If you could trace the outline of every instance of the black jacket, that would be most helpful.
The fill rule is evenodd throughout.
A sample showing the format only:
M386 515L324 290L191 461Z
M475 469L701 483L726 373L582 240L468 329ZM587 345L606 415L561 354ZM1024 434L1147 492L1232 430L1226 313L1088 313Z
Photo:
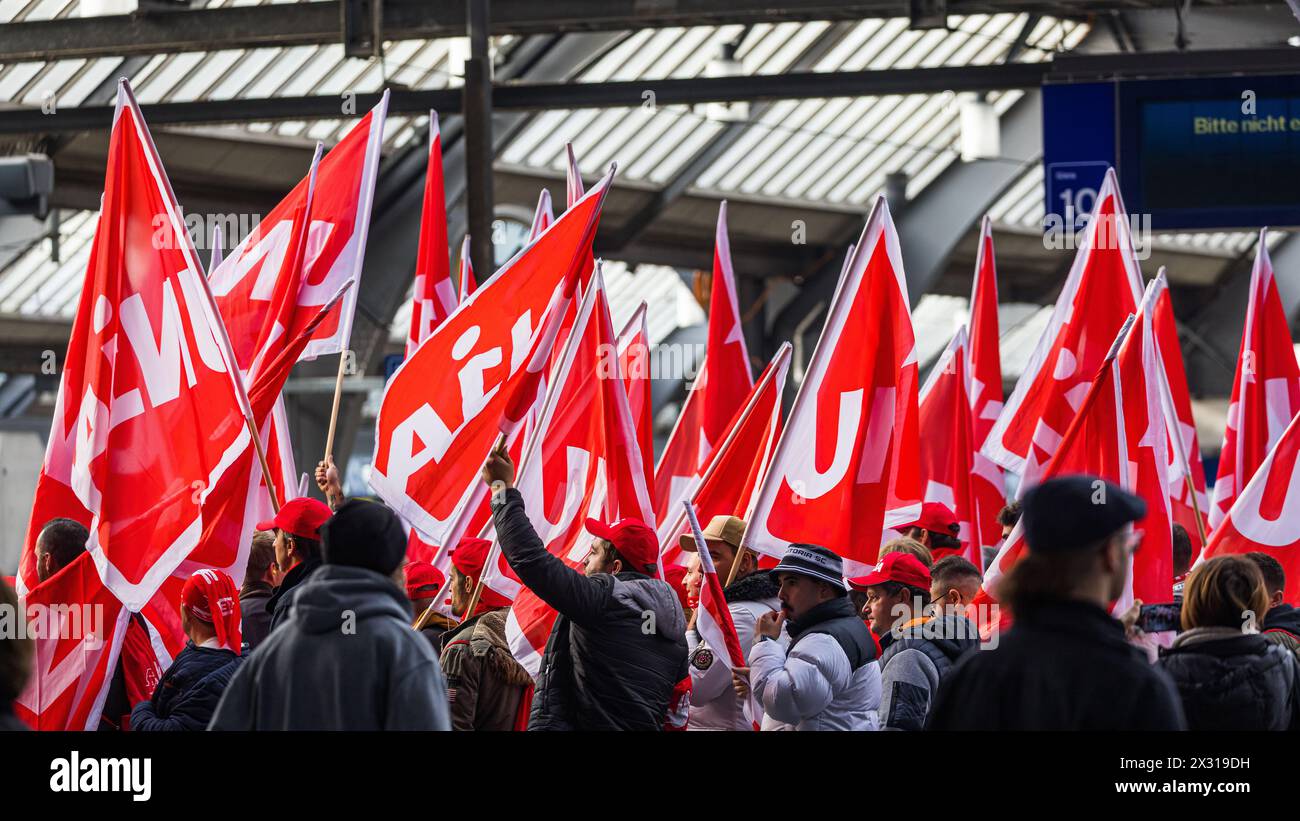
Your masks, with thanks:
M1257 634L1244 634L1234 629L1198 628L1181 634L1158 664L1172 677L1179 692L1189 727L1194 730L1280 730L1300 728L1300 667L1292 653Z
M260 582L250 588L240 592L241 628L242 640L249 650L256 649L270 632L271 624L271 614L266 607L274 591L266 582Z
M1267 612L1260 628L1262 631L1283 630L1300 639L1300 611L1287 604L1281 604L1270 608Z
M283 620L287 614L292 591L304 582L313 573L322 566L322 560L317 557L310 557L300 562L288 571L281 580L280 586L276 588L266 603L266 611L270 616L268 632L278 626Z
M530 715L529 730L662 730L674 686L688 675L684 613L670 585L634 572L584 576L550 554L533 529L518 491L510 489L491 500L495 527L505 558L523 583L559 613L543 654Z
M1166 675L1148 664L1141 652L1126 642L1121 624L1096 605L1070 601L1045 601L1019 607L1013 627L1000 635L997 647L967 654L941 683L926 729L949 730L1179 730L1187 728L1176 690Z
M240 667L220 702L209 728L227 730L449 730L449 716L445 686L437 657L426 640L409 627L409 602L391 579L369 569L325 564L295 589L282 622Z
M163 675L150 700L137 704L132 711L130 727L134 731L200 731L206 729L226 688L240 663L241 657L230 650L200 647L188 642Z

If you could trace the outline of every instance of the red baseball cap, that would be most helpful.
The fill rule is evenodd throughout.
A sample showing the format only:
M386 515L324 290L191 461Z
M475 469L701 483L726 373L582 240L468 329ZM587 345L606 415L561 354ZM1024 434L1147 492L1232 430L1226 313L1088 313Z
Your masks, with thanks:
M939 533L945 533L955 536L959 529L959 524L953 511L944 504L937 502L925 502L922 506L919 519L901 528L918 527L924 530Z
M485 539L463 536L449 556L454 568L463 575L475 579L476 584L480 581L487 561L492 542ZM497 609L510 606L511 601L483 584L480 594L480 605L475 614L490 609Z
M640 520L633 518L626 518L612 524L608 524L589 517L585 523L586 530L591 534L609 541L620 555L637 566L638 570L648 565L657 565L659 553L657 534Z
M424 598L434 595L445 584L445 576L430 563L422 561L410 561L404 567L405 587L408 598L415 599Z
M930 570L917 558L909 553L901 552L894 552L886 555L880 560L875 570L865 576L848 579L849 585L855 589L861 589L886 582L894 582L928 590L931 584Z
M331 509L321 501L307 497L299 497L286 502L272 520L257 523L256 529L261 531L282 530L292 535L315 540L320 540L319 528L333 515Z

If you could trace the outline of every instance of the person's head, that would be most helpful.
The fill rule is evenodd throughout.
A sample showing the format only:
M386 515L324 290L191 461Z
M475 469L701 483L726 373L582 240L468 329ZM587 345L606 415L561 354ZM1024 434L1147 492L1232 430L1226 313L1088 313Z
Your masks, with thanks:
M882 636L922 615L930 600L931 573L914 555L903 552L895 552L883 556L874 570L865 576L848 579L850 587L866 592L866 604L862 615L876 636Z
M449 556L453 566L452 595L452 612L458 619L465 619L475 587L481 587L479 599L473 615L509 606L510 601L485 586L478 585L490 553L491 544L489 540L472 537L463 537Z
M69 564L85 551L89 535L87 528L74 520L66 518L55 518L45 524L38 535L35 548L37 574L40 581L44 581Z
M685 591L689 602L698 603L701 588L704 578L698 553L692 553L686 566L686 574L684 580Z
M1193 549L1188 531L1181 524L1176 523L1172 524L1172 553L1174 578L1185 576L1191 565Z
M1015 500L1003 507L999 512L997 516L997 520L1002 529L1002 539L1008 537L1021 517L1022 511L1022 504L1020 500Z
M426 610L443 588L446 580L444 574L428 562L418 560L407 562L403 567L404 584L407 596L412 605L414 615L418 616Z
M1286 575L1283 567L1277 559L1266 553L1257 551L1244 554L1246 558L1254 562L1260 571L1263 579L1269 610L1285 602ZM1261 612L1258 616L1262 619L1264 614Z
M702 532L718 576L724 585L732 576L733 566L746 525L745 520L732 516L719 515L714 517ZM735 575L736 580L758 571L757 555L748 549L741 558L741 564ZM683 551L694 552L699 549L694 535L688 534L679 537L679 545Z
M260 531L270 531L275 533L273 547L278 573L284 574L303 561L321 556L320 527L332 516L329 507L322 502L308 497L300 497L287 501L272 519L257 523L256 529Z
M1050 478L1025 493L1021 520L1027 551L998 582L995 594L1013 610L1035 600L1074 600L1090 602L1104 608L1124 593L1132 557L1142 538L1128 526L1146 517L1146 502L1110 482L1086 474Z
M240 622L241 616L238 594L233 581L225 572L211 568L205 568L194 572L181 588L181 625L188 638L197 646L215 638L220 646L238 653L241 646Z
M390 578L395 584L404 585L404 574L400 571L405 559L409 536L406 528L394 512L379 501L364 497L355 497L343 503L320 527L322 560L327 565L351 567L369 570Z
M843 581L843 559L831 550L820 546L807 544L792 544L774 569L770 571L779 586L778 595L782 611L789 620L799 620L815 607L827 601L845 596L847 591Z
M930 549L923 544L909 537L904 537L889 541L880 548L879 559L883 559L887 555L894 553L903 553L911 555L916 558L927 568L931 567L934 563L933 557Z
M960 527L955 515L948 506L935 502L927 502L922 505L921 514L917 521L901 529L903 535L920 543L932 552L939 549L960 550L961 544L959 537Z
M588 577L603 573L616 575L625 572L632 572L653 577L656 573L656 566L658 558L658 540L653 530L639 520L632 518L627 518L611 524L588 518L585 524L587 532L596 537L593 541L585 560L584 572Z
M1226 627L1239 629L1253 616L1258 623L1269 605L1263 577L1257 564L1245 556L1235 555L1223 555L1207 560L1192 571L1186 583L1181 613L1181 623L1184 631L1200 627Z
M276 559L275 543L276 539L274 532L258 530L253 536L244 578L244 587L263 581L273 587L278 586L281 576Z
M25 633L0 637L0 707L7 707L23 692L31 675L34 650L34 642ZM16 592L4 581L0 579L0 607L16 615L19 611L19 602Z
M931 601L942 615L949 613L964 615L967 607L979 591L982 581L982 574L976 566L964 557L953 555L942 559L930 568L931 582L930 593Z

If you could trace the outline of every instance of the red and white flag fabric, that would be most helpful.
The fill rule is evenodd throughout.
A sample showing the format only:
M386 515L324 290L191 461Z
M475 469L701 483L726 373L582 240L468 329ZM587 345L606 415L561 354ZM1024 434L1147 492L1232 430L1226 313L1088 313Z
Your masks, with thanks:
M539 422L524 451L516 484L525 502L528 517L547 550L580 572L593 538L584 528L585 518L613 521L634 517L653 527L654 517L624 384L604 351L612 350L615 338L599 267L583 300ZM514 601L507 623L507 637L516 658L535 676L556 612L528 589L518 589L494 562L491 571L484 574L486 584ZM499 547L491 554L500 558Z
M1202 555L1202 560L1221 555L1261 551L1273 557L1282 565L1288 579L1300 578L1300 491L1300 416L1293 418L1246 485L1236 496L1233 505L1213 532ZM1285 602L1293 606L1300 606L1300 585L1288 584L1284 592Z
M676 512L705 466L713 450L722 439L732 419L751 390L753 383L740 315L727 231L727 206L725 200L720 206L715 239L715 251L708 321L708 334L704 360L687 395L654 474L656 511L660 519L676 518Z
M1172 303L1163 267L1156 278L1160 281L1153 320L1157 349L1162 361L1168 405L1165 410L1166 420L1169 424L1170 454L1172 461L1169 474L1171 503L1174 521L1184 527L1192 541L1194 558L1205 546L1201 535L1209 532L1208 514L1209 501L1206 489L1206 480Z
M697 544L702 578L699 595L699 602L695 612L695 628L699 634L701 641L710 647L725 650L715 656L729 670L747 667L747 662L724 593L724 584L718 574L709 551L696 514L689 503L683 503L687 521ZM754 702L754 695L751 691L743 706L744 714L755 731L761 729L755 718L759 713Z
M647 305L642 302L619 334L617 341L618 367L624 380L646 477L647 486L653 488L653 420L651 369L651 354L646 317Z
M579 282L582 260L588 258L602 203L612 181L612 170L588 194L483 284L407 358L388 383L376 421L376 442L370 486L431 544L446 545L446 529L469 498L484 461L499 433L519 423L532 406L563 316Z
M419 345L455 308L457 301L450 276L449 246L445 197L445 190L439 124L436 112L430 110L429 133L429 148L417 253L411 316L405 353L409 357Z
M982 446L984 453L1008 470L1020 474L1022 489L1036 483L1044 466L1053 455L1126 317L1135 313L1142 293L1142 282L1134 251L1130 226L1113 169L1108 170L1072 266L1048 324L1014 390Z
M780 440L743 538L745 546L767 556L780 557L792 542L814 543L829 548L844 558L846 576L861 575L875 565L884 530L913 521L920 515L922 489L918 460L918 366L905 277L897 234L883 197L878 197L832 300L826 322Z
M236 458L251 442L232 375L219 340L222 330L205 293L203 273L154 145L125 81L120 86L108 153L105 193L63 371L44 465L40 475L19 577L25 590L36 586L33 544L46 520L69 517L89 526L88 548L105 584L129 610L140 611L161 583L198 544L206 526L202 511L209 496L251 478L233 476Z
M1235 502L1237 496L1259 468L1293 418L1300 412L1300 370L1290 334L1288 320L1280 298L1267 248L1266 230L1261 230L1251 277L1249 298L1239 357L1230 398L1225 432L1209 513L1211 528L1217 528Z
M729 515L747 519L757 500L757 495L781 434L781 406L791 355L791 345L787 342L782 344L750 393L745 404L737 414L719 446L715 450L697 484L692 487L688 500L693 509L710 520L717 515ZM658 532L664 566L685 564L678 537L688 531L685 513L681 512L660 525Z
M966 327L962 325L937 362L920 392L918 414L920 438L919 458L925 501L942 503L954 512L961 529L962 556L981 568L981 515L996 516L997 510L988 513L979 507L975 495L976 474L974 465L976 450L973 420L973 404L970 400L972 384L968 369L969 357Z
M976 567L982 567L979 557L983 548L994 548L1001 543L1001 527L996 517L1006 502L1006 486L1002 468L980 450L1003 408L1003 395L995 256L990 217L986 216L982 222L970 305L969 336L969 395L973 416L972 422L975 447L972 469L973 502L978 514L972 524Z
M261 346L282 336L292 339L350 278L359 282L382 143L388 94L321 160L315 181L305 263L300 276L287 265L295 210L305 207L312 181L309 173L225 258L210 280L241 369L249 371L255 359L266 358ZM347 347L356 301L356 287L348 290L338 314L321 325L302 355L306 359L342 351ZM277 294L296 294L295 307L287 326L278 315ZM297 279L290 284L282 281L289 276Z
M550 191L543 188L539 195L539 199L527 238L528 243L534 241L554 221Z
M566 208L570 208L584 195L584 188L571 142L565 144L567 161L566 174Z
M1142 548L1134 554L1128 589L1115 606L1116 613L1128 608L1134 598L1153 603L1173 600L1171 511L1168 493L1167 430L1159 383L1162 365L1157 352L1152 320L1159 285L1153 281L1142 301L1140 312L1121 328L1122 337L1116 339L1053 456L1040 475L1038 481L1070 474L1089 474L1111 481L1143 498L1147 505L1147 516L1132 526L1143 534ZM1025 548L1022 529L1018 524L985 574L984 591L996 597L996 581L1020 558Z
M467 234L463 241L458 270L458 282L459 288L458 303L466 302L477 287L472 265L471 252L471 237Z

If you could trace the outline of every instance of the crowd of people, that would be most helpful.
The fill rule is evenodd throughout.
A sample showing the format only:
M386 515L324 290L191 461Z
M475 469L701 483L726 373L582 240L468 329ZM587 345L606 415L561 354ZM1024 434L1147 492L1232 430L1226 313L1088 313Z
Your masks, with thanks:
M307 498L291 499L253 535L242 585L219 570L200 569L183 585L179 617L187 642L150 693L133 693L120 660L104 706L103 729L158 730L1045 730L1286 730L1300 726L1300 612L1285 603L1286 577L1278 561L1262 553L1213 557L1194 566L1186 531L1175 534L1174 565L1179 625L1160 643L1141 633L1139 601L1116 619L1145 513L1144 501L1109 483L1099 502L1094 476L1055 477L1031 489L999 518L1006 532L1020 526L1027 551L999 581L992 635L979 627L983 571L962 555L957 523L945 506L926 503L919 520L882 548L878 564L863 576L846 577L843 559L822 545L791 544L774 567L741 545L746 523L735 516L715 516L697 538L679 538L689 564L660 575L657 534L640 520L585 521L593 540L581 571L550 554L529 521L508 453L499 445L483 468L500 553L521 582L558 613L535 676L512 655L507 635L510 601L481 583L492 545L484 539L464 537L451 553L449 579L429 563L408 560L408 530L393 511L371 498L344 498L331 465L320 465L316 479L330 504ZM708 551L744 659L742 666L697 630L703 574L699 551ZM32 672L32 642L7 636L0 644L0 729L23 729L11 708ZM37 574L47 580L86 551L87 530L61 518L44 525L35 546ZM0 606L17 607L14 589L0 583Z

